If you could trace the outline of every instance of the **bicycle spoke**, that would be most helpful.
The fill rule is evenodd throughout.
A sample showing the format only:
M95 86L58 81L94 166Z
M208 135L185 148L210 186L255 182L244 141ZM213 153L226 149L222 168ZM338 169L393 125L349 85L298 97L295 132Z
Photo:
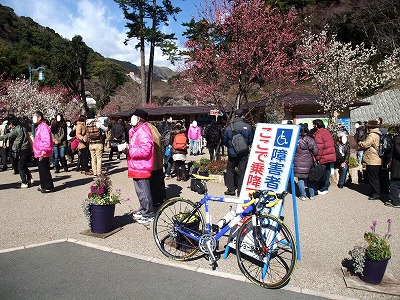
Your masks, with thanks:
M239 230L237 237L236 247L238 264L245 276L255 283L267 288L278 288L287 283L294 268L296 257L295 245L291 234L288 228L277 217L266 215L268 216L259 217L257 222L258 226L254 227L251 219L245 222Z
M204 228L204 218L200 212L196 212L192 218L187 220L187 219L195 209L195 205L192 201L181 198L173 198L164 203L160 208L156 214L153 226L153 233L156 244L163 254L170 258L177 260L184 260L189 258L195 254L198 250L197 242L179 232L176 228L177 226L181 226L187 231L197 232L198 231L202 232ZM194 219L196 222L192 223Z

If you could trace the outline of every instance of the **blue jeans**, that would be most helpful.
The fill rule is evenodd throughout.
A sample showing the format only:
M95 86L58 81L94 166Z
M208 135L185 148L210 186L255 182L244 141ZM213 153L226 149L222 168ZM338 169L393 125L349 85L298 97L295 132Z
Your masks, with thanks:
M53 146L53 154L54 164L55 166L59 166L60 164L60 159L64 158L65 156L65 152L66 148L65 147Z
M168 156L164 155L164 160L165 174L166 176L170 176L171 175L172 165L172 155Z
M325 163L324 165L326 166L325 175L324 181L322 187L321 186L320 191L328 191L330 185L331 167L331 163Z
M314 197L315 195L315 193L314 182L310 181L309 182L307 178L298 178L298 185L300 193L300 197L306 197L306 192L305 187L308 183L310 197Z
M339 170L339 179L338 186L343 186L345 182L348 169L348 165L347 163L345 167L341 167L340 165Z
M361 150L357 152L357 160L359 165L363 164L362 163L362 159L364 151L362 150Z
M197 155L198 153L198 141L196 140L190 139L190 153L194 155Z

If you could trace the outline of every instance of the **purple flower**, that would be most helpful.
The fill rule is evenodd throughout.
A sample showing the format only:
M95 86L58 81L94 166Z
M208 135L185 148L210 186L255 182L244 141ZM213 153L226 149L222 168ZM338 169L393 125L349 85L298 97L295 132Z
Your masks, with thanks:
M387 235L388 239L389 238L393 235L391 232L388 232Z
M372 225L370 227L371 230L374 230L375 227Z
M372 223L374 227L376 226L378 222L375 220L374 219Z
M387 221L388 224L389 222L389 224L393 222L393 220L389 218Z

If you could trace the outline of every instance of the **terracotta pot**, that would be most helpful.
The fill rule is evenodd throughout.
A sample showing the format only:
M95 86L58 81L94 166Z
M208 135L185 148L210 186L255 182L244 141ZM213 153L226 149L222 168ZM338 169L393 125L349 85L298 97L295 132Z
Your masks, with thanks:
M366 258L364 264L363 273L360 277L362 281L372 284L380 284L383 278L389 259L386 259L378 261L373 261Z

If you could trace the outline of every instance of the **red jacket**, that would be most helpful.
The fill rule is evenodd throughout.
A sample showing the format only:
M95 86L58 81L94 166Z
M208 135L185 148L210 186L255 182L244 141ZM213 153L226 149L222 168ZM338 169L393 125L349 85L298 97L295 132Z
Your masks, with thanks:
M324 128L319 128L314 134L314 138L317 144L319 150L317 155L316 158L319 162L320 164L331 163L329 162L334 162L336 161L336 157L335 146L333 138L329 131L328 131Z
M129 132L129 150L127 159L128 171L128 178L134 178L139 179L150 178L151 172L153 170L154 160L154 144L151 130L146 122L140 124L135 127L131 128Z

